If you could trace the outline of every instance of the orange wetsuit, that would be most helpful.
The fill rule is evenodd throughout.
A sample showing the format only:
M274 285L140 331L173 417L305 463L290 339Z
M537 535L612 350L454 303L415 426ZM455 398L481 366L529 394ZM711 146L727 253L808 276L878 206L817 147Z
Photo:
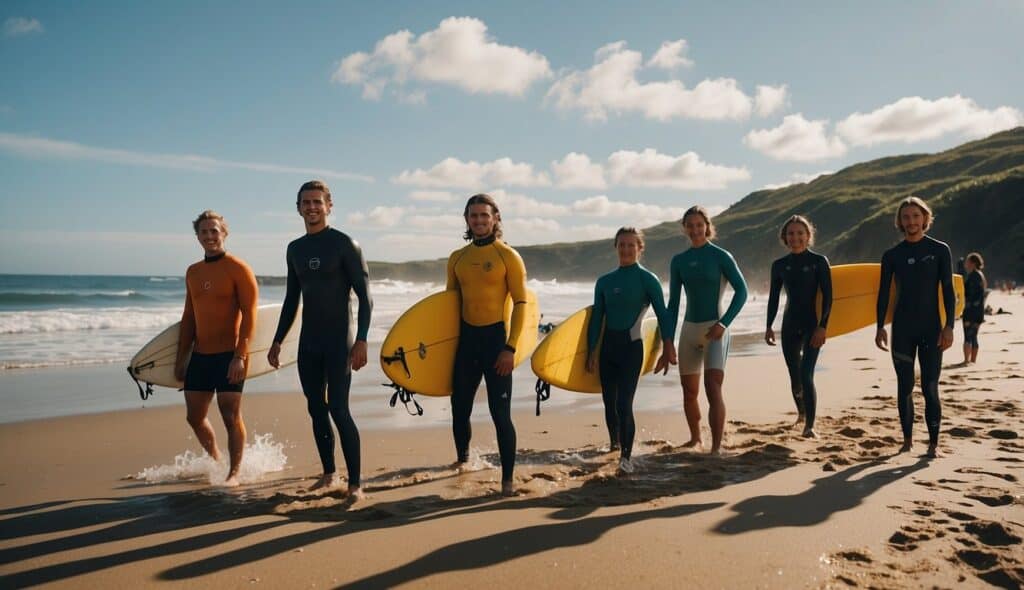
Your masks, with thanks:
M186 298L179 336L179 359L194 342L194 351L203 354L211 354L234 351L236 357L247 360L250 341L254 333L258 295L258 289L255 276L249 266L240 259L230 254L209 258L191 265L186 272Z

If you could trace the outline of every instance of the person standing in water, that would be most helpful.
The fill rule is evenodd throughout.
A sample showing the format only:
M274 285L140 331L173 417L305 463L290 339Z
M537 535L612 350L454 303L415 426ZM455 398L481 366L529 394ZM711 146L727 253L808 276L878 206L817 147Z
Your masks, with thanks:
M914 418L913 390L915 383L915 355L920 362L921 386L925 401L925 420L929 434L928 457L937 457L941 414L938 386L941 369L942 352L952 346L955 303L953 286L951 253L947 245L926 235L933 220L932 211L924 201L912 195L899 203L894 223L904 236L904 240L884 253L881 262L881 274L876 310L877 315L876 346L888 352L888 337L884 324L888 308L891 282L896 283L896 299L892 323L892 358L897 378L897 404L904 440L900 452L908 452L913 448L912 433ZM941 287L946 323L940 324L938 294Z
M984 267L984 260L978 252L970 252L964 261L965 279L965 303L962 318L964 334L964 365L971 364L976 362L979 349L978 336L981 324L985 322L985 303L987 287L987 281L982 271Z
M258 289L254 273L244 261L226 252L225 241L228 235L228 227L223 217L212 210L205 210L193 221L193 229L204 252L204 259L190 266L186 273L186 300L180 325L179 340L174 371L176 379L183 381L188 422L205 451L215 460L221 459L214 431L207 417L209 407L215 395L228 435L229 469L224 486L237 486L247 432L241 414L241 401L248 364L249 345L255 329Z
M488 406L496 430L501 466L501 494L514 495L513 475L516 451L516 433L511 416L512 374L518 335L524 322L527 297L525 266L518 252L502 241L501 215L495 200L488 194L478 194L469 198L464 209L466 228L463 238L471 243L451 253L447 265L447 290L460 292L461 299L461 318L459 339L453 371L453 386L451 400L453 419L453 434L458 464L468 463L472 431L470 421L474 399L482 378L486 383ZM505 304L510 295L513 303L510 327L504 321Z
M722 389L729 346L729 326L739 313L747 298L746 283L732 255L710 241L717 234L705 208L699 205L688 208L681 221L684 232L690 242L690 248L673 257L670 266L670 293L668 312L672 325L669 333L674 333L679 311L681 289L685 289L687 302L677 350L680 375L684 396L684 409L691 439L683 446L693 448L701 447L699 390L701 371L703 367L705 391L709 402L709 421L712 437L711 454L720 454L726 415ZM734 294L725 314L720 313L720 302L725 281L733 287ZM663 356L656 369L667 373L669 360Z
M656 275L639 264L639 260L644 248L643 232L633 227L623 227L617 231L614 242L618 257L619 268L600 277L595 286L594 303L587 330L588 351L587 368L589 372L599 371L606 422L610 440L610 450L620 450L619 472L629 474L635 470L631 455L635 434L635 423L633 413L633 401L644 359L642 325L647 309L653 306L663 338L663 356L670 362L675 363L675 351L668 313L665 306L661 284ZM604 328L600 351L596 347L602 336L602 323Z
M297 362L299 375L323 472L310 490L334 488L341 484L335 466L332 420L337 428L348 473L348 495L353 498L361 497L360 436L349 407L349 399L352 371L357 371L367 363L367 339L372 309L367 265L357 241L327 224L332 204L330 189L323 181L313 180L303 184L298 191L296 206L304 221L307 234L289 243L287 250L287 290L273 344L268 353L268 362L278 368L281 345L292 325L302 296L303 312ZM358 300L358 319L354 331L349 297L353 292Z
M814 428L817 396L814 381L814 371L821 346L825 343L827 325L832 305L832 290L830 266L827 258L809 249L814 240L814 226L802 215L793 215L781 226L780 239L790 250L789 254L772 263L765 341L772 346L776 344L773 323L777 314L781 289L785 286L787 298L782 327L782 350L789 374L792 394L798 413L798 423L804 423L803 437L817 438ZM816 310L816 297L819 292L823 295L820 316Z

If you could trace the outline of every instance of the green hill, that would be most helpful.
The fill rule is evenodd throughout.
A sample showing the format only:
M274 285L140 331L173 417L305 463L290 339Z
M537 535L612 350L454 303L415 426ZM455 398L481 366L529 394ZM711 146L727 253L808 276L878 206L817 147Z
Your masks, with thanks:
M1024 126L935 154L918 154L883 158L851 166L833 174L775 190L754 191L713 219L720 236L714 241L733 253L754 288L762 287L771 261L787 252L778 239L779 225L792 214L806 214L818 227L816 250L827 255L834 264L879 260L883 252L902 238L893 225L896 202L910 194L924 198L935 211L935 222L929 234L949 244L955 259L976 250L985 257L988 278L1024 280ZM613 267L616 260L610 237L606 240L517 247L533 279L592 280ZM665 279L670 258L688 245L677 222L667 222L647 229L645 264ZM444 281L444 259L401 263L370 263L373 278Z

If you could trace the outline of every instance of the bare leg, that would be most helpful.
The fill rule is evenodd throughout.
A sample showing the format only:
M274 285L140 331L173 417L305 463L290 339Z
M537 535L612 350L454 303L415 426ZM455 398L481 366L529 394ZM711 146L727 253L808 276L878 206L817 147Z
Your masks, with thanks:
M218 393L217 399L218 404L228 435L230 466L225 485L231 486L238 485L238 474L242 459L246 437L246 430L240 409L242 394L233 392Z
M970 358L970 362L972 363L976 363L977 357L979 351L979 347L975 347L973 346L971 347Z
M722 392L722 386L724 379L724 371L719 369L706 369L704 378L705 390L709 403L709 422L712 434L712 445L711 454L720 454L724 431L726 412Z
M684 411L687 423L690 433L690 440L682 446L689 448L702 446L700 427L701 416L699 398L700 374L694 374L692 375L682 375L681 380L684 396Z
M965 343L963 346L964 359L963 364L966 365L972 362L972 354L971 356L972 346L969 344Z
M192 428L199 442L205 451L217 462L220 458L220 453L216 443L215 433L207 417L208 409L214 395L214 392L192 391L186 391L185 396L187 415L187 421Z

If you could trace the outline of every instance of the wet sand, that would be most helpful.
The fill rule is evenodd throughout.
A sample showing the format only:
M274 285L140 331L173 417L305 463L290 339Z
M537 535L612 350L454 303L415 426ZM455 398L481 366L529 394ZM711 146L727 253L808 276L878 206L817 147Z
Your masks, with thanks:
M617 477L597 398L557 392L562 401L534 417L531 404L517 404L515 420L518 432L517 497L499 498L496 447L482 394L477 399L472 468L456 471L450 431L437 425L448 408L445 400L423 400L429 419L417 428L363 428L364 499L352 502L339 489L318 495L304 491L320 473L301 393L247 396L244 411L250 435L272 433L248 453L254 460L240 488L217 487L222 467L204 465L178 405L0 425L0 585L8 588L44 584L76 588L199 584L216 588L289 587L566 587L621 586L679 588L1018 587L1024 583L1024 360L1024 298L993 294L989 302L1014 314L991 317L982 331L979 363L959 368L961 335L946 356L941 385L944 417L940 459L927 460L922 398L918 394L914 452L897 455L901 440L895 404L895 377L887 354L873 348L873 331L862 331L827 342L816 378L819 391L818 439L803 439L791 425L795 417L781 353L731 358L724 387L729 413L725 457L713 457L680 447L687 437L676 378L646 377L639 392L636 475ZM520 378L516 397L531 395L533 385Z

